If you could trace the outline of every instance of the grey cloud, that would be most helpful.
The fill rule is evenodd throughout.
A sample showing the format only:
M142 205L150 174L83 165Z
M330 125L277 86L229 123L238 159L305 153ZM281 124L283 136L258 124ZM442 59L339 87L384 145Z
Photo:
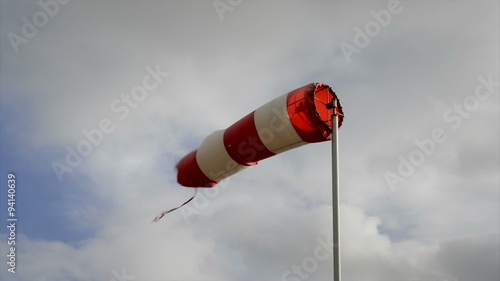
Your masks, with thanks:
M90 177L92 184L79 187L96 200L110 200L106 211L90 204L66 209L76 227L87 227L98 221L96 235L73 245L24 237L20 278L57 280L112 279L112 270L125 270L140 280L225 280L280 279L283 272L303 262L317 246L316 238L325 236L331 228L329 144L309 145L268 160L236 176L207 207L185 222L180 213L174 213L159 224L148 224L161 209L181 203L193 191L176 185L174 165L183 154L197 147L206 134L229 125L267 101L315 79L331 84L340 96L347 115L341 133L341 172L344 280L472 280L496 280L498 259L498 235L486 236L498 230L498 130L478 129L498 126L498 99L491 99L491 104L480 108L460 130L451 131L442 118L442 112L474 91L478 75L498 74L498 43L491 35L498 27L498 2L402 2L405 10L348 64L338 46L342 41L352 43L355 26L363 26L372 19L369 11L383 9L387 3L305 1L289 3L244 1L221 23L210 1L85 2L72 0L16 57L4 35L19 26L19 18L36 10L36 3L26 9L10 2L2 2L2 59L1 70L2 102L32 101L37 130L30 131L29 152L46 147L73 145L82 138L81 130L95 127L102 118L110 115L117 127L73 173ZM413 140L427 138L434 127L445 127L450 138L400 187L391 192L382 174L397 167L399 154L406 156L415 148ZM121 123L109 108L111 102L141 82L146 66L158 64L172 75ZM320 264L309 280L331 279L331 258ZM476 238L455 239L463 235Z

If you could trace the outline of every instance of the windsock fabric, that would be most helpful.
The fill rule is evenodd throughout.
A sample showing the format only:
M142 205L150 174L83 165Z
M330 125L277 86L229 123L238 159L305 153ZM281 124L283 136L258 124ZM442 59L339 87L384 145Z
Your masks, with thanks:
M243 170L250 166L256 165L258 161L306 144L331 140L333 111L332 106L333 99L337 99L338 126L341 127L344 116L341 105L332 89L326 84L314 82L283 95L263 105L226 129L215 131L204 139L199 148L182 158L177 165L178 172L177 177L178 183L187 187L214 187L222 180Z

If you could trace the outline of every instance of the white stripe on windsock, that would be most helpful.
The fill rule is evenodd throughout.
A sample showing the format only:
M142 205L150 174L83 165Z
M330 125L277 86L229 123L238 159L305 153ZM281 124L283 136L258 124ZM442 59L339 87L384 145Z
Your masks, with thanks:
M268 150L276 154L307 144L307 143L303 141L297 133L289 119L287 101L288 94L285 94L271 101L260 107L255 111L254 120L257 131L261 140Z
M239 164L230 157L225 148L223 139L224 131L226 130L218 130L207 136L198 149L196 156L197 163L203 173L212 181L218 182L226 178L243 170L248 167Z

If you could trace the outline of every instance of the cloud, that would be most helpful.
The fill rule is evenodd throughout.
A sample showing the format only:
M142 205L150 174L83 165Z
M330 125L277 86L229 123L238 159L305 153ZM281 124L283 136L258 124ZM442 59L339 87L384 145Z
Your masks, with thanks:
M498 234L481 237L468 237L452 239L441 243L435 255L436 262L450 277L454 275L464 280L494 280L500 276L500 271L498 267L500 260L500 255L498 251L499 245L499 238Z
M62 280L113 279L112 271L124 268L126 273L140 280L237 280L250 276L257 280L264 278L278 279L294 265L300 265L305 257L311 256L319 240L326 241L330 228L331 207L324 207L300 214L296 210L276 211L280 220L272 219L264 214L265 210L256 209L242 220L235 206L227 206L217 210L209 216L187 225L170 217L161 225L146 224L140 220L118 219L104 232L97 237L73 246L55 241L33 241L23 236L19 238L21 247L17 254L23 257L23 268L18 269L18 279L43 280ZM378 228L382 222L380 218L368 216L359 208L342 205L342 254L343 278L347 280L405 280L409 279L432 280L442 280L446 278L490 280L499 274L495 265L498 260L498 235L453 239L441 242L438 248L410 240L399 242L391 241L390 237L379 232ZM310 280L323 280L331 277L331 258L319 262L318 269L310 275Z
M214 191L213 199L201 194L184 209L197 211L187 218L181 210L169 215L156 225L149 222L164 209L181 204L193 191L176 185L175 163L186 153L196 148L208 133L226 127L269 100L315 80L331 84L340 97L347 116L340 132L342 248L343 280L496 280L498 275L498 88L456 131L443 118L444 112L474 93L480 75L498 77L498 31L498 3L402 2L404 10L348 64L339 48L341 42L352 42L355 30L373 19L370 12L384 9L388 3L304 1L289 3L244 1L220 21L211 3L198 1L101 2L70 1L16 56L6 38L8 32L21 30L23 16L32 15L38 8L36 4L2 2L1 32L2 164L21 175L19 205L23 215L17 235L18 274L12 275L2 266L2 280L111 280L124 271L138 280L280 280L285 272L313 257L319 239L326 239L331 232L330 143L308 145L266 160L234 177ZM448 136L413 174L391 191L383 173L397 170L400 155L406 157L417 147L414 141L429 138L434 128L442 128ZM60 183L50 165L54 160L65 164L66 146L75 147L87 137L81 131L97 129L104 118L109 118L115 127ZM142 83L148 68L158 66L169 74L125 119L111 109L112 103ZM332 278L331 256L308 274L307 280L327 280ZM6 257L5 232L2 228L2 257Z

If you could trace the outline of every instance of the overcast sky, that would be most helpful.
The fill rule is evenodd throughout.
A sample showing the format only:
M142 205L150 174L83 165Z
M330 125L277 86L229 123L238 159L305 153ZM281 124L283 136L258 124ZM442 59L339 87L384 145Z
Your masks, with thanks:
M266 102L315 80L330 85L340 98L346 116L340 132L340 197L342 280L379 280L500 281L499 213L499 1L226 1L91 1L69 0L1 1L0 27L1 159L1 280L332 280L332 259L327 247L332 227L330 143L311 144L266 160L224 182L215 189L201 192L195 201L156 224L149 223L162 210L175 207L191 196L194 190L177 185L174 166L181 157L195 149L209 133L228 126ZM16 274L8 272L7 174L16 174Z

